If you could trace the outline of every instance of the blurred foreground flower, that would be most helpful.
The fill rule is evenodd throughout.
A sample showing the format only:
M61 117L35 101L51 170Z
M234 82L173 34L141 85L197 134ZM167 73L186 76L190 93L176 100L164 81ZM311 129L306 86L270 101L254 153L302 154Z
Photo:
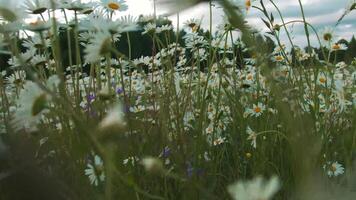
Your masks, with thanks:
M144 167L146 171L153 173L159 173L163 171L163 166L162 162L158 158L150 157L146 157L142 159L141 163Z
M24 85L24 87L20 92L19 97L16 103L17 107L12 122L13 128L17 131L21 130L23 127L29 131L33 131L37 130L36 125L40 122L42 118L42 114L45 114L48 110L49 101L51 100L51 96L47 92L42 89L35 83L31 81L27 81ZM54 91L58 86L60 82L59 78L56 76L52 76L47 80L46 85L50 90Z
M22 10L19 1L14 1L0 0L0 19L3 19L12 22L16 21L20 21L24 19L25 18L25 14Z
M110 110L109 111L105 118L99 123L99 129L116 128L121 128L125 126L126 124L125 120L124 119L124 113L121 104L118 104L115 106Z
M280 186L279 180L277 177L273 177L268 181L262 179L264 178L260 177L256 177L255 179L247 181L240 181L234 184L229 186L228 189L229 192L232 196L234 200L268 200L272 198L275 193L279 190Z

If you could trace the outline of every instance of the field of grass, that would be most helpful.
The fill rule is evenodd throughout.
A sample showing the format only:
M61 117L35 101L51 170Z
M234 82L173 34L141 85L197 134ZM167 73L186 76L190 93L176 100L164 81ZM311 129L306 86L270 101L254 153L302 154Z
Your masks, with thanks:
M223 6L226 17L222 24L218 24L216 33L212 31L213 22L207 30L193 17L181 28L162 16L118 17L119 13L127 9L125 0L103 0L87 3L76 0L27 0L25 4L0 0L0 54L1 59L0 94L0 199L8 200L127 199L167 199L302 200L356 200L356 52L355 39L349 42L336 41L333 28L316 29L306 20L300 0L301 20L285 21L279 10L277 1L223 0L215 2L208 1L211 10L214 3ZM257 9L264 15L262 19L269 33L256 33L243 18L248 9ZM307 47L302 48L295 45L288 27L296 23L304 24ZM156 0L157 8L170 6L173 14L200 1L185 1ZM355 10L356 2L352 0L336 23ZM275 17L265 6L266 2L272 3L280 15ZM311 36L316 36L319 46L311 46ZM286 36L287 41L282 41L281 36Z

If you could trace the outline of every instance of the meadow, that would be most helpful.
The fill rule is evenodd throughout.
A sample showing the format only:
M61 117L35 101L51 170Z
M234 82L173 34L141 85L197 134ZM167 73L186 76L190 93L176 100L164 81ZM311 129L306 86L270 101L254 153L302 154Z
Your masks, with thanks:
M90 2L75 0L27 0L23 3L0 0L0 97L0 199L9 200L134 199L162 199L307 200L356 200L356 40L337 40L334 29L348 14L356 9L355 0L346 5L344 14L335 20L335 26L318 29L306 20L301 0L297 0L300 6L300 20L286 21L275 0L234 0L206 1L210 7L210 28L201 27L201 20L193 17L181 26L174 24L164 15L119 16L120 12L128 9L125 0L101 0ZM202 1L194 0L173 1L167 0L153 0L156 9L167 9L179 19L179 12ZM244 20L245 14L252 9L260 11L268 33L258 32ZM306 47L297 47L288 28L294 24L304 24ZM212 7L218 5L224 8L225 20L217 25L212 23ZM280 15L275 16L264 6L268 1ZM317 47L312 45L311 38L316 38ZM287 41L281 40L286 35Z

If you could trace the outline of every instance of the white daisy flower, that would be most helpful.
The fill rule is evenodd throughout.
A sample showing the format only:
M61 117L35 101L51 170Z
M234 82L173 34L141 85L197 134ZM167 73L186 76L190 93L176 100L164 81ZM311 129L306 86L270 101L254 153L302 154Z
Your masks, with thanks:
M259 102L256 106L256 104L253 104L253 108L251 109L249 108L245 111L247 115L249 115L257 117L261 116L262 114L266 109L265 105L263 105L263 104Z
M92 185L98 186L99 182L104 182L105 178L104 169L104 164L101 158L97 155L95 155L94 158L94 163L89 163L88 162L87 167L85 170L85 175L87 175Z
M137 18L130 15L125 15L127 16L120 16L122 17L118 19L118 23L120 24L121 32L126 32L135 31L139 29L139 27L137 23Z
M144 32L143 30L142 35L147 34L154 34L156 31L157 27L155 23L149 23L145 25L144 28Z
M250 136L248 136L247 140L251 140L251 144L255 149L257 146L257 141L256 143L257 137L257 133L250 128L250 126L248 126L246 130L246 133Z
M327 44L331 43L334 39L335 41L336 36L334 32L334 28L330 27L325 27L324 29L320 30L320 35L324 44L326 43Z
M16 1L0 0L0 19L2 18L5 20L12 22L19 21L23 20L26 16L25 13L21 7L19 3L20 3L20 1Z
M49 7L49 1L47 0L26 0L24 3L24 7L29 14L41 14L45 12Z
M144 167L147 172L155 173L162 172L164 169L162 161L160 159L153 157L146 157L142 159L141 163Z
M106 54L110 52L111 42L111 34L110 34L107 32L99 32L95 34L94 38L93 38L89 40L89 44L87 44L85 50L84 49L85 55L85 62L88 63L95 63L100 61L102 57Z
M19 98L17 101L17 109L14 114L14 118L13 118L12 122L14 129L18 131L23 128L27 129L30 131L36 131L36 126L40 121L43 113L45 113L48 100L49 100L49 95L45 92L35 83L31 81L27 81L24 85L24 88L20 91Z
M234 200L267 200L272 199L272 198L279 189L280 187L279 179L277 177L273 177L269 180L267 181L260 177L257 177L252 180L244 181L240 181L228 187L228 190Z
M123 109L121 104L118 104L112 108L108 113L104 119L98 125L100 129L105 129L111 127L122 127L126 125L124 118L124 114Z
M126 6L126 1L124 0L101 0L101 4L105 10L109 12L122 11L126 11L128 8L127 4Z
M327 175L330 177L336 177L340 175L344 174L344 172L345 168L339 163L336 161L334 162L327 162L327 164L323 166L324 170L328 171L327 172Z
M51 27L51 22L50 20L46 21L44 21L38 18L38 19L33 21L26 25L25 24L25 28L31 31L36 32L41 32L47 30L49 30Z
M338 51L347 50L348 47L344 44L342 43L336 43L332 45L331 46L331 51Z

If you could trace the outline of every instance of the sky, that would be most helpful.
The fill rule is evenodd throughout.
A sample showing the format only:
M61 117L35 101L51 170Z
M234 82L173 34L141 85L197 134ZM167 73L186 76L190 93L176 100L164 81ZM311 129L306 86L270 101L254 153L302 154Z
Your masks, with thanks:
M312 24L316 29L320 30L327 26L335 27L334 26L337 20L342 14L349 0L301 0L305 11L306 20ZM181 25L185 21L192 18L203 19L202 24L203 27L207 28L209 23L209 8L207 4L202 3L192 8L190 8L180 13L180 21ZM302 18L298 0L274 0L281 11L285 21L296 20L301 20ZM354 10L335 28L335 32L338 38L350 39L356 32L356 10ZM121 14L129 14L137 16L141 14L153 14L153 0L126 0L129 7L129 10ZM288 27L292 33L294 43L301 46L306 45L306 38L303 24L296 24ZM246 18L249 23L258 30L262 31L266 31L266 28L262 21L260 12L256 9L252 8L247 14ZM217 5L213 11L213 24L215 25L222 21L223 10ZM274 8L269 2L269 0L264 0L267 10L273 12L276 23L280 22L278 14ZM287 39L283 31L282 40L288 45ZM311 39L314 46L317 45L316 40L313 36ZM163 15L164 11L158 6L158 13ZM176 25L176 16L171 16L170 18ZM253 5L258 5L259 1L253 3Z

